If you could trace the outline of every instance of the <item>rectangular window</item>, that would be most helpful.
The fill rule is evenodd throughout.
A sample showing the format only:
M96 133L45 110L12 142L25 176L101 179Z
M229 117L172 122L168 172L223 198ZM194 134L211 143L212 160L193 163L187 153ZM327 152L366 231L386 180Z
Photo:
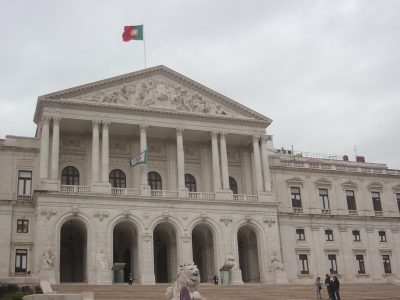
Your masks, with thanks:
M15 264L15 272L26 272L27 270L27 250L25 249L16 249Z
M380 194L379 192L371 192L372 199L373 203L374 211L382 211L381 203Z
M398 207L400 213L400 193L396 193L396 194L397 203Z
M28 233L29 227L29 220L19 219L17 221L17 233Z
M31 195L31 190L32 176L32 172L30 171L19 171L18 176L18 195Z
M305 233L304 229L296 229L296 236L297 240L302 241L306 240L305 239Z
M361 240L360 235L360 231L356 230L354 230L352 231L353 237L353 241L356 242L360 242Z
M330 274L336 274L338 273L337 266L336 255L334 254L329 254L328 257L329 264L330 270L329 268Z
M385 274L390 274L391 272L391 268L390 259L389 255L382 255L384 270Z
M379 234L380 242L387 242L386 235L385 231L379 231Z
M328 193L328 190L326 189L321 189L320 187L319 191L319 195L322 207L322 209L330 209Z
M331 230L325 230L325 233L326 241L331 241L335 240L333 238L333 231Z
M364 258L363 255L356 255L356 258L358 270L358 274L364 274L366 273L365 270Z
M345 191L346 195L348 210L357 210L356 205L355 199L355 195L353 190L347 190Z
M290 188L291 194L292 206L301 208L302 206L301 199L300 188L298 187L292 187Z
M308 259L307 254L299 254L300 269L300 273L303 274L309 274L309 270Z

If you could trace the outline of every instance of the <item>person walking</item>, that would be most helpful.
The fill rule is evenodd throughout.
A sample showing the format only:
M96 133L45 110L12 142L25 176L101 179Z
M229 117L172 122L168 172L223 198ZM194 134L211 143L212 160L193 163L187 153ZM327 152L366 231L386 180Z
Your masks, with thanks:
M315 281L315 288L317 296L317 299L323 299L321 295L322 286L321 279L320 277L317 277Z
M339 280L337 276L334 276L333 286L334 288L334 292L337 300L340 300L341 299L339 291L340 285L340 284Z

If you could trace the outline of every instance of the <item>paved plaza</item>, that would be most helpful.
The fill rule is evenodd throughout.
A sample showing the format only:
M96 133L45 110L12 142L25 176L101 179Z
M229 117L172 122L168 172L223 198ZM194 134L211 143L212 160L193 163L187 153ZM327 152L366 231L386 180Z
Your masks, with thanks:
M298 285L300 284L280 285L248 284L241 286L216 286L209 284L201 284L199 289L201 294L209 300L289 300L309 300L316 299L316 297L313 285ZM105 299L110 300L115 299L124 300L132 299L149 300L164 299L164 295L166 288L170 285L164 284L158 284L153 286L135 285L131 286L125 285L105 285L101 286L85 285L82 284L74 285L63 284L54 286L52 288L60 293L67 292L93 291L95 295L95 300ZM341 289L342 300L393 300L400 299L400 286L388 284L375 284L342 284ZM323 294L324 299L329 299L325 288Z

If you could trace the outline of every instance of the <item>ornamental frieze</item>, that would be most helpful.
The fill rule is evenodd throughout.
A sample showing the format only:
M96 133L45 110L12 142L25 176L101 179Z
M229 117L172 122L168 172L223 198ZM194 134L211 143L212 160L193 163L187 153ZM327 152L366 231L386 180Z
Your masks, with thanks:
M190 90L169 80L159 76L151 79L146 79L132 83L126 84L113 88L106 89L93 93L82 96L79 100L87 101L110 104L123 105L134 107L151 108L158 108L177 111L217 115L222 115L233 116L234 113L207 98L195 91Z

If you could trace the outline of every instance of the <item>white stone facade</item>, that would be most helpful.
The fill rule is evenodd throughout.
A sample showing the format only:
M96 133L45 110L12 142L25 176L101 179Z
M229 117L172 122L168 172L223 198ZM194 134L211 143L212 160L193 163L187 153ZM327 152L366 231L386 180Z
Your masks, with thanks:
M125 279L129 272L133 273L137 282L143 284L174 281L179 264L193 261L198 265L202 281L211 281L214 274L222 274L225 281L235 284L250 282L310 282L326 273L336 273L346 282L363 282L396 280L400 273L400 237L399 229L400 171L387 169L386 165L293 156L275 152L266 130L271 120L163 66L159 66L39 97L34 120L39 127L35 138L7 136L0 144L0 277L35 275L54 282L86 282L90 284L106 284ZM131 167L128 160L147 149L148 163ZM114 271L119 263L125 263L125 275ZM219 273L222 267L232 267L228 273Z

